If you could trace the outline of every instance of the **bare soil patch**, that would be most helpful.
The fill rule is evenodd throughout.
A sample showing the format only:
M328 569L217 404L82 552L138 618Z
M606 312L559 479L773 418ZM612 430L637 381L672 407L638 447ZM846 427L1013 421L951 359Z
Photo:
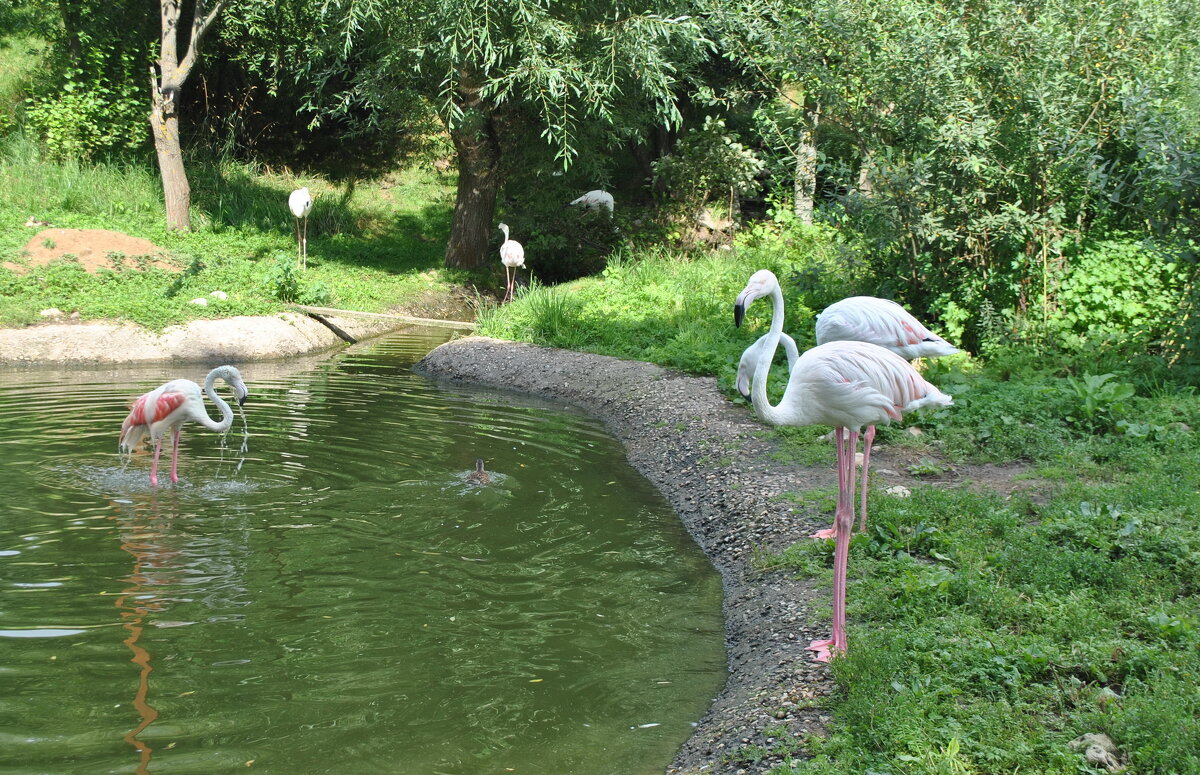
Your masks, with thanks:
M141 269L151 266L171 270L181 268L169 258L167 251L148 240L102 229L47 228L37 233L23 248L24 262L4 262L4 266L18 273L24 273L31 267L42 266L69 255L73 256L85 270L94 274L101 268L118 269L124 266Z

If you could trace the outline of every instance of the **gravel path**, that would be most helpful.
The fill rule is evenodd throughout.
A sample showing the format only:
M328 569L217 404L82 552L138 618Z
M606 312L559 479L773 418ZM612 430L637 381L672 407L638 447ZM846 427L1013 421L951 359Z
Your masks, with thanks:
M746 407L736 407L719 393L715 379L687 376L647 363L470 336L438 347L416 366L418 371L434 378L500 387L565 401L598 416L624 445L630 463L660 489L723 578L729 676L726 685L667 770L670 775L705 773L764 773L783 761L783 753L761 754L778 746L781 726L787 730L786 740L804 732L821 733L827 717L811 706L833 688L828 667L813 662L805 647L811 639L828 636L830 591L784 573L756 571L752 559L755 549L780 550L828 523L828 516L792 514L794 505L777 497L784 492L836 486L834 472L787 465L771 459L763 427Z

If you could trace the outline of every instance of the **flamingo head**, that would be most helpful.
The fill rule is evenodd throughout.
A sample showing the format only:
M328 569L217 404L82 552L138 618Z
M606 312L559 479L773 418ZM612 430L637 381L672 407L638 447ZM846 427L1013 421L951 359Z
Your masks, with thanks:
M218 378L223 379L231 388L239 406L244 406L248 396L248 390L241 376L240 372L236 367L229 365L225 365L213 370L209 378L214 380Z
M752 275L746 286L736 299L734 310L734 316L735 326L740 327L741 323L744 318L746 310L755 299L770 295L774 292L779 290L779 284L775 275L769 270L758 270Z
M504 223L500 223L498 226L499 230L500 230L504 233L505 241L509 240L509 229L508 225Z

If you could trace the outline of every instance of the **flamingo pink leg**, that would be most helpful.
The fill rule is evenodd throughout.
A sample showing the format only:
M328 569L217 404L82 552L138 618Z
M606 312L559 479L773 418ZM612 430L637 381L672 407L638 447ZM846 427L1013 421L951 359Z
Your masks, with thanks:
M503 303L508 302L511 291L512 284L510 278L510 268L506 263L505 267L506 275L506 292L501 302Z
M839 444L839 495L834 528L837 532L834 565L833 631L831 640L814 640L807 649L817 652L815 659L820 662L829 662L834 652L845 653L847 646L845 627L845 603L849 544L854 525L855 452L857 448L858 432L851 431L849 445ZM842 434L838 428L839 440Z
M153 486L157 486L157 470L161 449L161 437L155 442L155 447L150 475L150 481Z
M178 482L177 467L178 454L180 434L180 430L176 429L173 435L172 462L171 473L171 480L174 484Z
M865 533L867 521L867 506L868 478L869 460L876 429L874 425L867 427L864 437L864 456L862 474L861 515L859 527L859 532Z
M834 432L836 441L837 457L839 472L839 510L840 506L841 491L843 487L842 472L841 470L843 458L845 454L845 440L842 428L837 428ZM808 537L817 540L825 540L837 537L836 512L835 510L835 526L817 531Z

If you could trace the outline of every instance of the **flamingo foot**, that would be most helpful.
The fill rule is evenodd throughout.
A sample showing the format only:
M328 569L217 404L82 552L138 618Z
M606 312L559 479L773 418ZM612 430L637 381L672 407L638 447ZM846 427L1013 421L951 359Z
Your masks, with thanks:
M837 539L838 533L836 526L826 529L820 530L810 535L809 538L817 540Z
M807 648L806 646L806 650L819 651L827 650L833 643L833 639L825 639L823 640L813 640Z

